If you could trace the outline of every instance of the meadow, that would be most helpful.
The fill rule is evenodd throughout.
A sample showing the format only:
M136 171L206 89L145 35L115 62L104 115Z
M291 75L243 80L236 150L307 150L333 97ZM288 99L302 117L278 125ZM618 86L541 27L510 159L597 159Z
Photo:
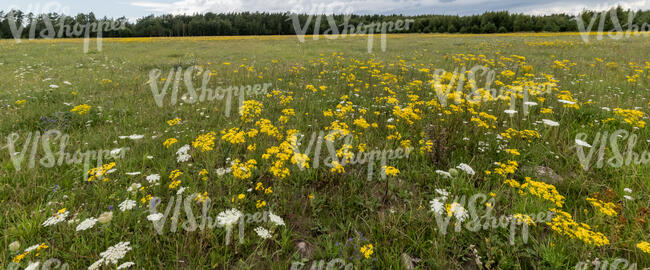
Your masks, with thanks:
M650 161L648 128L650 68L648 35L584 40L575 34L432 35L422 34L388 35L386 51L381 51L377 37L371 54L365 37L305 39L303 44L294 36L103 39L101 52L93 39L86 54L81 39L22 41L0 40L0 232L0 266L18 270L54 258L74 269L305 269L335 260L357 269L575 269L577 264L621 260L640 269L650 266ZM311 134L324 134L320 155L315 155ZM487 224L477 231L467 227L476 217ZM510 225L489 224L501 217ZM178 90L175 103L172 90L177 82ZM60 161L61 145L67 145Z

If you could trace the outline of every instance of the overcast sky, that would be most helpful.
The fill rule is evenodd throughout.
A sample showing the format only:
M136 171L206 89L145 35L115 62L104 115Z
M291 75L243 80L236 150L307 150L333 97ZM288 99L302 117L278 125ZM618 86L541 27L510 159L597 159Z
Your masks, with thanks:
M41 11L57 11L69 14L93 12L98 16L119 17L124 16L133 19L151 14L187 14L211 12L254 11L264 11L277 12L296 11L310 13L332 13L381 14L404 14L408 15L427 14L454 14L465 15L482 13L488 11L508 10L512 12L521 12L531 14L569 13L574 14L584 9L603 10L618 5L632 9L650 9L650 0L611 1L605 0L333 0L329 1L319 0L113 0L109 1L99 0L70 0L48 1L14 0L0 0L0 9L5 10L16 8L37 13Z

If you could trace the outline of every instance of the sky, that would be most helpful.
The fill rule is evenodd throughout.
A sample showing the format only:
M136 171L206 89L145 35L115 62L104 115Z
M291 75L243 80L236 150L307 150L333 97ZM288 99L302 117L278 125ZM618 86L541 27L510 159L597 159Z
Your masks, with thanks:
M597 10L605 10L618 5L632 9L650 9L650 0L611 1L607 0L332 0L328 1L320 0L112 0L108 1L92 0L69 0L47 1L17 0L0 0L0 10L9 10L13 8L17 8L27 12L31 11L35 13L55 12L73 15L81 12L86 13L93 11L97 17L126 17L133 21L138 18L152 14L158 15L165 14L189 14L211 12L217 13L222 12L253 11L281 12L328 13L383 14L403 14L407 15L432 14L465 15L478 14L488 11L496 11L507 10L513 12L539 15L543 14L562 13L576 14L584 9Z

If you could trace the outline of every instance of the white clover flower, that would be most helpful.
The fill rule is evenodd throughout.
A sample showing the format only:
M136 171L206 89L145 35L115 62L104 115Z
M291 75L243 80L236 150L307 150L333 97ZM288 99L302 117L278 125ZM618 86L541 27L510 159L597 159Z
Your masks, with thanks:
M136 205L136 202L133 200L131 200L127 199L118 205L119 208L122 212L133 209Z
M216 217L219 227L224 227L228 228L237 223L238 221L243 215L240 211L234 208L232 208L232 209L224 211L218 214L217 219Z
M117 264L118 260L122 259L126 254L127 252L131 250L130 243L131 242L119 242L119 243L115 245L110 247L105 251L101 253L100 254L106 265L110 264L108 263Z
M254 230L260 238L264 239L268 239L272 237L272 236L268 230L262 227L258 227L254 229Z
M94 218L90 217L92 218L88 218L83 221L76 227L76 231L81 231L86 230L92 228L96 224L97 220L98 219Z
M475 172L468 164L462 163L457 166L456 167L456 168L461 170L465 172L466 174L471 175L475 175Z
M146 180L150 183L158 182L160 179L160 175L158 174L151 174L146 177Z
M279 226L284 226L285 224L284 220L279 216L276 215L271 212L269 212L268 217L271 223L272 222L274 225Z

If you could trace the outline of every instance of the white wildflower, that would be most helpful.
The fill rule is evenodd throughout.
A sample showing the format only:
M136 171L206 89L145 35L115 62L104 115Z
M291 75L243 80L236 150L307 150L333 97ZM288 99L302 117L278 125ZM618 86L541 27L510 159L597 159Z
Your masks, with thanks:
M468 164L462 163L457 166L456 167L456 168L461 170L465 172L466 174L471 175L475 175L475 172Z
M136 203L134 200L131 200L127 199L118 205L119 208L122 212L133 209L135 207Z
M238 221L243 215L240 211L234 208L231 208L233 209L223 211L218 214L217 218L218 226L220 227L224 227L228 228L237 223Z
M153 174L148 176L147 175L146 180L150 183L158 182L160 179L160 175L158 174Z
M94 218L90 217L81 222L76 228L76 231L81 231L86 230L92 228L96 224L97 220L98 219Z
M271 212L269 212L268 217L270 222L271 222L277 226L284 226L285 224L284 220L279 216L276 215Z
M257 233L257 235L263 239L268 239L272 237L272 236L268 230L262 227L258 227L253 230Z

